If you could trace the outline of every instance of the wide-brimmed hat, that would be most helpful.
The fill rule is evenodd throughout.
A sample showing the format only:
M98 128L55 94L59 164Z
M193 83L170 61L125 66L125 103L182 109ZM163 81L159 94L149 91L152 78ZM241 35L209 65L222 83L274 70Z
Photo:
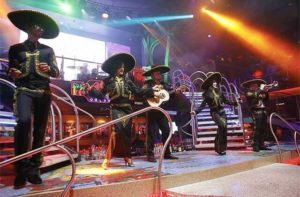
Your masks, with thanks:
M204 81L201 86L201 89L206 90L210 87L208 86L211 86L213 81L217 81L215 82L220 83L222 78L221 74L218 72L209 72L207 77Z
M131 55L127 53L119 53L114 55L113 55L106 60L102 65L102 70L111 75L115 75L117 71L117 69L119 69L121 64L124 63L125 69L125 73L127 73L133 69L135 65L136 62L134 57Z
M18 28L26 32L27 32L27 28L31 25L38 25L42 27L44 31L41 37L47 39L49 39L57 37L59 33L59 28L56 22L51 17L46 14L37 11L31 10L16 10L18 11L13 11L9 13L7 15L11 22Z
M261 79L251 79L253 80L249 80L244 82L240 85L242 88L248 88L253 84L257 84L259 86L261 84L266 84L266 81L265 81Z
M150 70L146 71L143 75L146 76L150 76L152 73L156 71L160 71L161 73L162 74L168 72L169 72L170 68L168 66L164 65L152 65Z

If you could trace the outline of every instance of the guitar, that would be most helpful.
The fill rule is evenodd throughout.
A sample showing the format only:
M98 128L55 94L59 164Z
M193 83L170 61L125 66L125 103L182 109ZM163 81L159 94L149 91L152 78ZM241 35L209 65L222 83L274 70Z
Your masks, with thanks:
M158 107L163 103L169 100L170 98L170 94L171 94L177 91L183 92L186 91L187 87L186 85L182 85L180 86L174 90L170 91L169 92L164 89L160 89L157 91L159 94L159 96L156 96L152 98L148 98L147 101L148 104L153 107Z

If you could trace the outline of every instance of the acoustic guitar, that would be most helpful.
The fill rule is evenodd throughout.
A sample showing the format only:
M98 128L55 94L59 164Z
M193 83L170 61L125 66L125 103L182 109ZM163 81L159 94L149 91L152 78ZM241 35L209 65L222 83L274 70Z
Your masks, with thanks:
M163 103L169 100L170 98L170 94L175 93L173 92L178 91L182 92L186 91L187 87L186 85L182 85L180 86L174 90L168 92L168 91L164 89L159 89L161 90L157 91L159 94L159 96L155 96L154 98L148 98L147 101L148 104L153 107L158 107Z

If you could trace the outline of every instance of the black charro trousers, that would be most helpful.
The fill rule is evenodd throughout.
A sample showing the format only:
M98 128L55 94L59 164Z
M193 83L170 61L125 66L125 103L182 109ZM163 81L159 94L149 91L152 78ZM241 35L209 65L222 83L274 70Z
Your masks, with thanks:
M215 140L215 150L218 154L219 153L226 151L227 147L227 122L226 115L224 109L220 110L211 110L211 115L213 120L217 125L218 126L217 133Z
M251 146L259 148L264 146L264 142L265 134L267 126L267 111L264 109L256 109L252 111L252 117L254 126L253 133L253 145Z
M111 159L116 146L116 135L120 135L124 141L125 148L124 153L124 158L131 158L131 137L132 123L132 119L126 119L122 121L113 125L112 130L111 136L110 136L106 153L105 159L109 160ZM114 120L122 117L131 113L132 112L131 108L126 107L122 108L122 107L111 106L110 112L111 114L111 119Z
M25 91L21 90L17 90L15 94L14 105L17 123L15 130L14 138L15 156L19 155L31 150L42 147L44 144L45 135L48 119L48 114L50 109L51 99L51 95L48 93ZM31 157L20 160L16 163L16 172L24 174L35 174L39 173L39 167L42 163L42 153L37 153Z
M159 133L159 129L162 133L162 141L164 145L166 142L170 132L170 128L169 123L165 115L159 111L153 111L153 110L148 113L148 123L147 142L147 154L150 156L154 155L154 147L155 139L159 138L160 134ZM168 143L166 150L165 155L171 155L169 145Z

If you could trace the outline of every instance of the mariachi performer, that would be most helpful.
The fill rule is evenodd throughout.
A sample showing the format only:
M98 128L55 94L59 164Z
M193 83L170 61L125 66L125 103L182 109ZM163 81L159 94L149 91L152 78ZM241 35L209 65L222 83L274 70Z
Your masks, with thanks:
M159 133L160 129L162 133L162 140L164 145L170 133L170 127L167 119L164 114L159 111L151 110L148 114L148 123L147 142L146 146L147 152L147 160L150 162L156 162L154 154L154 142L155 138ZM180 88L175 90L174 91L171 85L163 81L163 74L169 72L169 67L162 65L152 65L150 70L146 71L143 75L147 77L151 75L151 79L146 81L142 88L158 87L159 89L163 89L171 93L170 95L173 96L181 92ZM170 149L168 144L165 152L164 159L178 159L177 157L171 154ZM167 101L160 105L161 108L166 109Z
M41 44L38 40L41 38L51 39L57 37L59 33L59 28L55 21L48 15L36 11L28 10L20 10L8 13L8 17L14 25L28 34L28 39L24 42L11 46L9 50L9 68L8 73L14 80L17 87L14 96L14 107L17 123L15 128L14 141L15 155L19 155L28 152L30 148L35 149L42 147L44 144L44 140L51 100L51 94L49 85L50 81L50 77L58 77L59 73L54 52L51 47ZM15 166L16 172L16 177L14 183L15 188L20 188L25 186L27 180L33 184L41 184L42 182L40 175L39 167L42 163L42 153L38 153L29 158L22 159L16 162ZM33 119L33 131L31 136L31 127L32 117ZM32 136L33 138L31 143Z
M241 86L242 88L246 89L245 94L246 99L249 106L251 110L251 114L253 121L253 144L252 142L253 151L258 152L260 151L258 150L271 150L265 146L264 143L265 134L267 123L267 115L266 106L269 99L268 89L264 80L260 79L253 79L242 83Z
M106 72L110 75L105 81L105 85L103 90L98 90L92 86L87 88L91 97L103 98L108 93L110 100L110 114L112 120L117 119L129 114L133 111L132 107L133 95L150 97L154 97L154 93L152 88L142 89L138 87L125 75L134 68L135 64L135 60L133 56L129 54L125 53L119 53L108 58L102 65L102 70ZM112 129L112 133L109 139L109 143L107 149L105 159L102 164L103 169L107 169L109 166L111 158L116 145L116 135L118 134L122 136L124 140L125 144L125 150L124 157L125 165L132 167L133 165L130 148L131 146L131 139L132 119L127 119L115 124Z
M217 124L218 128L217 133L215 140L215 152L216 152L220 155L224 155L226 154L227 144L227 120L224 108L224 104L227 104L237 106L237 102L232 102L226 99L226 98L220 88L219 85L221 81L221 74L218 72L213 72L215 73L210 73L201 86L201 89L204 90L203 95L203 100L199 107L195 110L196 111L191 113L196 114L200 113L205 107L207 103L208 104L213 121Z

